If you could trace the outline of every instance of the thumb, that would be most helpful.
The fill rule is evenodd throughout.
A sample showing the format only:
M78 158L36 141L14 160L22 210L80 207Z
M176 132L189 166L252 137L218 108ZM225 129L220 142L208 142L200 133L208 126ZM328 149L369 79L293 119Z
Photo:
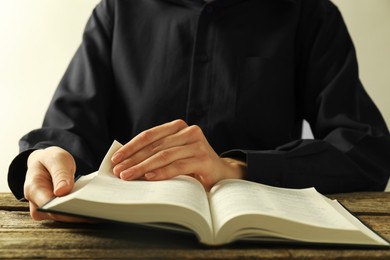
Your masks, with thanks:
M53 178L53 184L54 188L53 192L55 196L63 196L69 193L70 193L73 188L74 184L73 178L69 178L70 175L66 174L60 174Z
M63 196L69 193L73 189L74 183L74 176L76 168L75 161L71 154L64 150L58 147L49 147L46 152L50 153L50 156L47 156L44 162L44 165L50 174L52 179L53 185L53 192L55 196Z

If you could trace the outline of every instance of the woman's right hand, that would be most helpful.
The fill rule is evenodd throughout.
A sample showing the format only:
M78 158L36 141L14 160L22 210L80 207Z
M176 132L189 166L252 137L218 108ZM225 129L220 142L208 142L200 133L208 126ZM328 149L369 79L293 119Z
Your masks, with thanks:
M33 220L43 220L48 219L66 222L77 222L84 221L83 219L41 212L38 211L38 208L45 204L54 197L64 196L72 191L74 184L74 176L76 169L76 164L72 155L65 150L59 147L52 146L45 149L33 151L28 158L26 178L24 185L24 197L29 201L30 213Z

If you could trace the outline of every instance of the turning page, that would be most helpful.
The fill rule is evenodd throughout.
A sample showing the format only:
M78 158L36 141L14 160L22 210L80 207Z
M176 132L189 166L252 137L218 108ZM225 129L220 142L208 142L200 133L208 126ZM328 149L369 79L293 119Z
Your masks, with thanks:
M194 178L187 176L179 176L172 179L161 181L147 181L141 180L125 181L115 176L112 171L113 167L110 158L121 145L115 141L105 157L95 177L90 180L91 176L82 177L76 182L81 182L83 185L75 185L74 191L69 195L52 200L43 207L64 212L63 208L67 201L74 200L67 203L66 207L72 209L67 213L75 213L84 216L88 216L119 221L139 223L163 223L180 224L201 234L203 241L207 235L209 240L212 236L212 225L210 211L207 194L202 185Z

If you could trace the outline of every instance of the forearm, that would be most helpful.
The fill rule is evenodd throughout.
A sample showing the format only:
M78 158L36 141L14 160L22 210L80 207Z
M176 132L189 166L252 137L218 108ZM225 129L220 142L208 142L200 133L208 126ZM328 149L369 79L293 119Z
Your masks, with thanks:
M369 144L366 143L358 144L353 149L346 153L342 152L326 142L318 140L314 140L298 141L271 151L240 151L246 158L247 166L246 179L252 181L280 187L299 188L314 187L319 191L326 194L333 193L376 190L383 190L389 177L390 165L385 158L378 156L368 156L374 148L380 153L389 154L390 139L387 137L383 137L381 146L376 145L370 141L372 149L368 149ZM237 150L230 153L237 154ZM224 156L231 156L228 152Z

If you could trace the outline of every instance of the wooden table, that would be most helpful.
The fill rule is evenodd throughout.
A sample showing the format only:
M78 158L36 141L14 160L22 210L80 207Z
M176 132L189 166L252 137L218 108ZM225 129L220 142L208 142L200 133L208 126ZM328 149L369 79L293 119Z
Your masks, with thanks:
M106 259L124 258L129 259L219 259L348 259L390 259L390 250L380 249L370 249L334 248L318 247L236 243L222 248L208 248L200 245L194 237L182 234L114 224L67 224L48 221L37 222L30 219L27 203L16 201L10 193L0 193L0 259L43 258ZM354 193L329 196L336 198L370 227L389 240L390 236L390 193Z

